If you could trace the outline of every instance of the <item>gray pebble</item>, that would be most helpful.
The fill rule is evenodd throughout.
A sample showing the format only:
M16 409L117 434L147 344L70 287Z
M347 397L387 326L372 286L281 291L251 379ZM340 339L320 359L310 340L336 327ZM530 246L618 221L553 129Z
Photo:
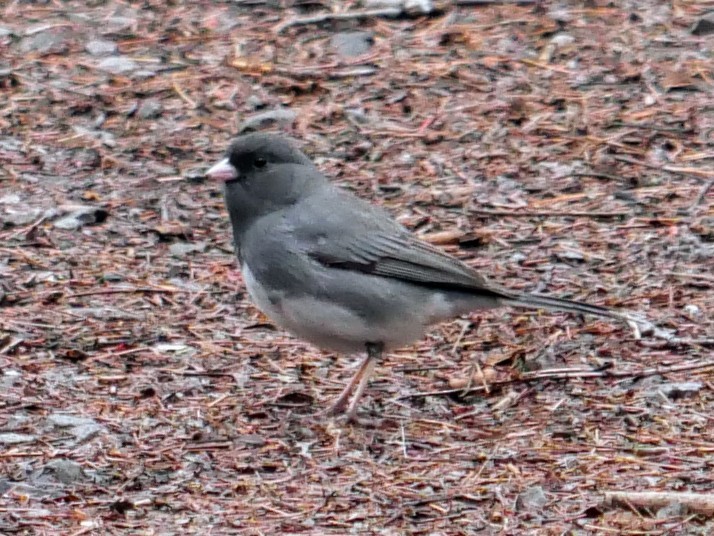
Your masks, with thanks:
M13 433L0 433L0 444L8 445L12 445L16 444L34 442L36 439L36 437L32 435L24 434Z
M369 51L373 44L374 40L372 32L354 31L352 32L341 32L332 36L330 40L330 44L340 56L347 57L359 56Z
M124 56L111 56L99 62L97 66L99 69L112 74L124 74L135 70L138 68L138 64L131 59Z
M545 493L542 487L538 486L534 486L527 489L519 495L516 500L516 511L533 510L537 510L543 507L548 501Z
M87 424L95 424L94 420L90 418L66 414L52 414L46 419L50 424L57 427L69 427Z
M45 465L43 469L43 474L50 474L54 479L63 484L71 484L82 479L84 476L83 468L77 463L71 460L61 458L52 460Z
M169 248L169 250L172 255L177 258L183 258L194 252L203 252L206 248L206 243L188 243L178 242L173 244Z
M239 127L238 132L242 133L247 131L258 130L274 124L282 126L288 126L292 124L297 117L297 113L292 110L285 108L280 108L260 113L246 119Z
M153 119L159 117L163 111L163 107L161 103L156 99L148 99L142 102L138 109L137 114L140 118L145 119Z
M85 45L85 49L90 55L97 56L105 56L110 55L116 53L118 48L116 44L111 41L95 39L90 41Z

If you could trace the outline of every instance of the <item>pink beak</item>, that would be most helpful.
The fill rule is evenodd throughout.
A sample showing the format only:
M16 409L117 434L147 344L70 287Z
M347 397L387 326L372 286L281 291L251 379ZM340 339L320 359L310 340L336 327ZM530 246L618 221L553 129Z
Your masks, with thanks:
M217 163L207 170L206 175L211 179L225 182L236 179L239 175L237 171L227 158L225 158Z

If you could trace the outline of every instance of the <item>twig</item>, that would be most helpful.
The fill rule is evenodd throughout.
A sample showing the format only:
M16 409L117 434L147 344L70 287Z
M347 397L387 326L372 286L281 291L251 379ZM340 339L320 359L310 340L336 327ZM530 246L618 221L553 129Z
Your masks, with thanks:
M714 276L703 274L694 274L678 272L664 272L663 275L666 275L676 277L695 279L706 281L714 283Z
M528 5L537 3L541 0L452 0L454 5L459 6L467 6L490 5Z
M73 298L90 296L94 295L111 294L136 293L167 293L180 294L184 293L211 294L222 294L230 291L198 291L185 289L160 287L137 287L133 288L110 288L65 295L66 298Z
M550 369L524 373L520 377L502 380L494 380L489 382L489 386L504 385L537 381L545 379L603 378L621 378L634 377L639 378L676 372L699 370L714 368L714 361L696 362L677 365L667 365L632 371L602 370L585 370L576 368L568 369ZM430 396L450 396L459 394L463 395L486 390L483 386L475 386L466 391L462 388L408 394L398 397L397 400L419 398Z
M198 106L194 100L190 98L183 88L179 84L179 79L175 75L172 79L172 85L174 90L183 101L187 103L192 110L196 109Z
M295 69L275 68L273 72L276 74L298 79L315 78L337 79L344 78L348 78L360 76L369 76L377 73L377 68L367 65L357 66L344 69L322 68L305 68Z
M708 516L714 515L714 494L704 494L688 492L678 492L674 491L664 492L640 492L618 491L609 491L604 493L603 502L604 506L633 506L637 508L644 508L654 510L673 504L678 503L684 505L690 512Z
M44 222L47 218L43 214L38 220L31 224L25 227L15 230L11 233L4 236L3 238L8 241L10 241L21 235L26 235L26 236Z
M402 13L402 9L398 7L389 8L366 10L352 11L340 13L324 13L308 17L296 18L282 23L275 26L274 31L279 34L291 27L301 25L316 24L329 21L340 20L348 20L375 17L393 17L398 16Z
M478 209L469 211L471 214L493 216L520 217L574 217L597 218L609 218L626 217L631 214L628 212L596 212L592 211L588 212L582 211L560 212L538 211L515 211L499 210Z
M714 185L714 179L713 179L705 183L700 192L692 204L689 209L689 213L693 214L702 203L709 191Z
M620 182L624 182L628 179L614 175L604 173L596 172L579 172L575 173L567 173L554 178L553 181L565 178L593 177L596 178L615 181Z
M714 171L695 168L672 166L651 164L647 162L637 160L633 158L623 155L615 155L614 159L618 161L635 165L639 165L647 168L685 175L692 175L699 178L704 177L714 177Z
M714 346L714 338L702 338L698 339L692 338L683 338L674 337L670 338L663 338L663 340L657 341L640 341L640 344L649 348L660 348L676 346L709 347Z
M621 122L617 121L612 123L611 126L616 127L622 127L651 130L666 132L670 132L684 134L690 133L692 131L689 129L685 129L674 127L664 127L656 125L646 124L633 123L629 122Z

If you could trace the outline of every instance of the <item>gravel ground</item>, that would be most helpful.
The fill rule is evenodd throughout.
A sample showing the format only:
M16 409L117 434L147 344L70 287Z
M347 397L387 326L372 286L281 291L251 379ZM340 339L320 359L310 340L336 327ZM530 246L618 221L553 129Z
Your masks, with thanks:
M7 1L0 6L0 533L33 535L444 534L711 534L712 526L714 315L714 19L711 1L565 2L400 2L241 1ZM356 356L328 355L272 327L248 301L234 257L221 193L202 176L237 132L265 129L290 134L333 180L393 212L403 224L479 269L500 284L637 312L656 326L638 338L631 328L613 321L534 311L498 310L436 326L425 340L385 358L364 398L361 425L344 425L315 415L336 396L355 368Z

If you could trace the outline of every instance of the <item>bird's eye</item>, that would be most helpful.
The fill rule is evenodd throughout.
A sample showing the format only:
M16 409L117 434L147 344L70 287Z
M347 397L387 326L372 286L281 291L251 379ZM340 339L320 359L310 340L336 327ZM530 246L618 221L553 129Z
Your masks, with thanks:
M254 166L257 168L263 168L267 163L266 159L262 157L257 157L254 161Z

